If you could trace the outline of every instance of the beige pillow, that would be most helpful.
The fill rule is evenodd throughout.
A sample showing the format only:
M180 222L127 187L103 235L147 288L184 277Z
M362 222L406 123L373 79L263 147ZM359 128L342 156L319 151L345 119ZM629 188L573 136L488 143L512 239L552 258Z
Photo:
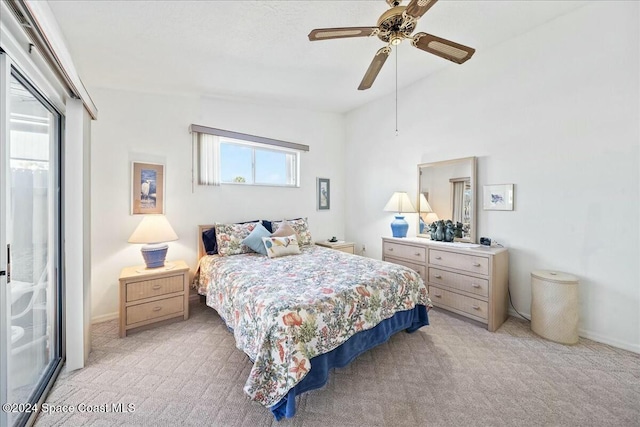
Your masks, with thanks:
M300 218L296 219L292 219L284 221L283 222L287 222L290 227L294 230L298 238L298 242L300 246L313 245L313 240L309 228L307 218ZM283 223L278 221L274 221L276 222L272 222L272 227L278 227Z
M291 227L287 221L282 221L284 222L281 222L277 230L270 235L273 237L285 237L293 235L297 235L296 231Z
M266 249L269 258L274 258L289 255L301 254L300 249L298 244L296 234L289 235L291 236L277 237L272 236L270 237L262 237L263 243Z

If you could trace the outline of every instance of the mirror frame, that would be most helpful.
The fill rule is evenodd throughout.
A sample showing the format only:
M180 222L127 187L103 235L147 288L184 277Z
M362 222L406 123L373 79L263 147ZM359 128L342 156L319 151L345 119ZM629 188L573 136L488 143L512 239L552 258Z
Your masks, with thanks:
M418 192L416 200L416 205L419 212L421 187L421 168L443 165L450 165L456 163L467 162L471 165L470 184L473 194L471 198L471 222L470 220L471 229L469 235L469 239L459 240L465 242L476 243L476 238L477 234L476 230L477 224L477 215L476 202L478 195L477 196L476 173L476 166L477 162L476 157L464 157L466 158L461 158L435 162L417 164L418 180ZM417 226L416 230L418 230L417 237L427 238L430 239L430 234L423 233L419 234L420 212L418 213Z

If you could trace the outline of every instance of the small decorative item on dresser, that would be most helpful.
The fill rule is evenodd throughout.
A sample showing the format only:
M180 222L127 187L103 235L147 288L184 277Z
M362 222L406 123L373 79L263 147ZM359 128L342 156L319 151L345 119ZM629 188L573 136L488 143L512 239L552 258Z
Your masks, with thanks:
M119 277L120 286L119 291L120 296L119 331L120 337L125 337L128 330L151 324L176 317L183 317L185 321L189 316L189 266L183 261L176 261L169 267L146 270L140 266L124 268Z

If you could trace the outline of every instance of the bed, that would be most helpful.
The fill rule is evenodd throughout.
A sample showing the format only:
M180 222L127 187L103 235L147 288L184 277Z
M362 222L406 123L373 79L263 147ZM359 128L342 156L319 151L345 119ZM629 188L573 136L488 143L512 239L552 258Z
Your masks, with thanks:
M361 353L386 341L393 334L402 330L412 332L428 324L428 311L431 306L426 287L418 273L405 267L313 245L300 246L300 254L273 258L254 253L244 253L231 256L206 255L200 236L213 225L199 226L199 261L194 280L194 286L200 295L206 297L206 304L216 310L234 336L238 347L252 360L253 366L244 388L249 397L270 409L276 419L295 415L295 396L325 385L330 368L345 366Z

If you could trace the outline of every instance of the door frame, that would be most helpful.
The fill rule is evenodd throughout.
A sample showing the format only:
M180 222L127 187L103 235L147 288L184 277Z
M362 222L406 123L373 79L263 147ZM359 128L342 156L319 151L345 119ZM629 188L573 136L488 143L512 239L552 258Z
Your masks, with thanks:
M0 74L2 86L0 92L0 127L3 131L0 135L0 205L1 217L6 219L0 219L0 270L7 270L7 258L6 213L8 208L7 197L10 191L8 176L10 156L9 149L9 113L10 83L11 77L16 78L41 104L58 118L56 129L56 146L52 153L50 161L55 171L53 177L55 181L52 189L54 224L56 228L53 237L53 252L50 257L55 266L52 279L56 292L49 297L56 298L51 306L55 309L52 336L55 352L47 367L41 374L40 380L29 397L29 402L8 402L10 378L10 338L9 327L11 323L9 302L10 298L6 275L0 277L0 307L3 314L0 319L0 403L27 403L26 408L33 409L40 408L65 362L64 261L63 239L64 233L63 151L64 145L64 115L10 58L8 54L0 49ZM25 411L15 417L12 425L19 426L34 424L38 411ZM0 411L0 427L8 426L8 413Z

